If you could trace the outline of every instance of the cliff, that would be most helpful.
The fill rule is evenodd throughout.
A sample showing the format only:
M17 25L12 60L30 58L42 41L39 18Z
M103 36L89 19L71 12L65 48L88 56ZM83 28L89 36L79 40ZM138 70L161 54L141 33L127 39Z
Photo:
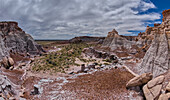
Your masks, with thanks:
M20 53L25 54L23 53L37 54L41 54L39 53L43 51L42 47L33 41L35 40L28 34L27 34L19 27L17 22L0 22L0 60L4 57L9 56L11 52L12 53Z
M166 72L170 69L170 10L166 10L162 12L163 16L163 21L161 24L156 27L154 27L152 32L154 33L154 39L149 49L146 53L140 66L139 67L141 71L141 73L149 72L153 73L154 78L155 77Z

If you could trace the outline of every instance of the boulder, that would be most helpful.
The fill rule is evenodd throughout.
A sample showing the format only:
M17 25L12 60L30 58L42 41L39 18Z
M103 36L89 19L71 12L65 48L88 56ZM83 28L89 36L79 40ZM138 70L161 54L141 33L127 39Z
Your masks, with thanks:
M152 80L147 83L149 89L150 88L151 88L159 84L163 83L163 82L165 78L164 76L160 76Z
M42 89L41 85L37 84L34 85L34 89L35 90L31 91L31 95L37 95L42 93L43 91L43 87Z
M9 66L8 62L8 58L6 57L5 56L2 60L2 63L5 68L8 68Z
M143 88L143 90L146 100L153 100L158 99L159 95L161 94L162 84L164 80L165 77L163 76L158 76L160 77L155 77L157 78L153 79L146 84Z
M131 87L140 86L144 85L145 84L151 80L152 78L152 74L150 73L145 73L139 76L137 76L131 79L126 85L127 88Z
M147 86L147 83L143 88L143 90L146 100L154 100L154 98Z
M81 67L81 72L84 72L85 68L85 64L82 64Z
M12 66L14 65L14 60L10 57L5 57L1 60L3 61L1 62L4 67L8 69Z
M170 81L166 87L166 91L170 92Z
M14 60L10 57L8 57L9 65L12 66L14 65Z
M166 93L168 94L162 94L160 95L158 100L170 100L170 93Z

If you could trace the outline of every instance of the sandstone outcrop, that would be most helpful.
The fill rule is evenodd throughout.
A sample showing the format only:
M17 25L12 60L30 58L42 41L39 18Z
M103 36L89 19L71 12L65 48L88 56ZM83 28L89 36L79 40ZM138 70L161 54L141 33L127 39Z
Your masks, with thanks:
M145 73L139 76L137 76L131 79L126 85L127 88L138 86L141 86L149 82L152 78L152 74L150 73Z
M160 26L155 27L152 29L154 34L154 39L150 47L146 53L141 64L140 63L139 69L141 69L141 71L139 72L144 73L149 72L153 73L154 78L155 77L168 71L169 68L170 70L170 47L169 49L170 43L170 20L168 16L170 16L170 15L166 15L169 14L170 10L166 10L168 11L164 11L163 14L164 16L162 24L158 25Z
M158 77L157 77L154 79L148 82L143 88L143 90L146 100L153 100L158 99L160 94L161 94L162 84L164 80L165 77L164 76L160 76Z

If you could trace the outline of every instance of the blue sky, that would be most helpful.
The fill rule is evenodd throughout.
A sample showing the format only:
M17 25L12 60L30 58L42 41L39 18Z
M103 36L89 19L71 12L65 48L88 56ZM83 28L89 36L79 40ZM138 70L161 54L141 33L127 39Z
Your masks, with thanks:
M107 36L108 32L115 28L121 35L137 35L137 33L145 31L147 25L151 26L155 23L161 23L161 18L162 20L161 13L162 11L169 8L170 0L0 0L0 21L17 21L22 29L26 32L30 34L36 39L68 39L72 38L76 36Z
M147 11L141 13L141 14L145 14L153 12L160 13L161 17L160 15L160 19L158 19L154 20L154 22L149 24L147 23L146 26L148 25L149 26L153 27L154 25L154 23L158 23L162 22L162 16L163 18L162 13L162 11L165 10L170 9L170 0L150 0L155 6L157 8L152 9L148 9ZM146 30L140 31L135 30L133 31L129 31L133 33L131 34L124 34L127 35L136 35L140 32L144 32ZM147 20L147 22L149 22L151 21ZM149 0L144 0L147 1Z
M151 1L156 7L156 9L151 9L147 11L150 12L156 12L161 14L161 16L161 20L160 18L159 21L162 21L162 16L161 12L162 14L163 9L164 10L170 9L170 0L151 0ZM152 24L152 26L153 26L153 25Z

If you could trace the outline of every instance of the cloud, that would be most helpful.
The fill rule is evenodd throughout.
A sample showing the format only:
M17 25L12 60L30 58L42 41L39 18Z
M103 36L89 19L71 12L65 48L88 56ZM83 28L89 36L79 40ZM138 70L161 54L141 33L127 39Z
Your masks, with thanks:
M110 31L114 28L118 30L119 34L133 34L129 31L144 31L146 26L147 22L153 23L155 20L160 19L160 14L152 12L146 14L145 12L150 9L156 8L154 4L150 1L138 0L0 0L0 21L13 20L19 22L20 27L22 27L27 33L31 34L34 38L39 39L68 39L77 36L89 35L94 36L106 36L108 31Z

